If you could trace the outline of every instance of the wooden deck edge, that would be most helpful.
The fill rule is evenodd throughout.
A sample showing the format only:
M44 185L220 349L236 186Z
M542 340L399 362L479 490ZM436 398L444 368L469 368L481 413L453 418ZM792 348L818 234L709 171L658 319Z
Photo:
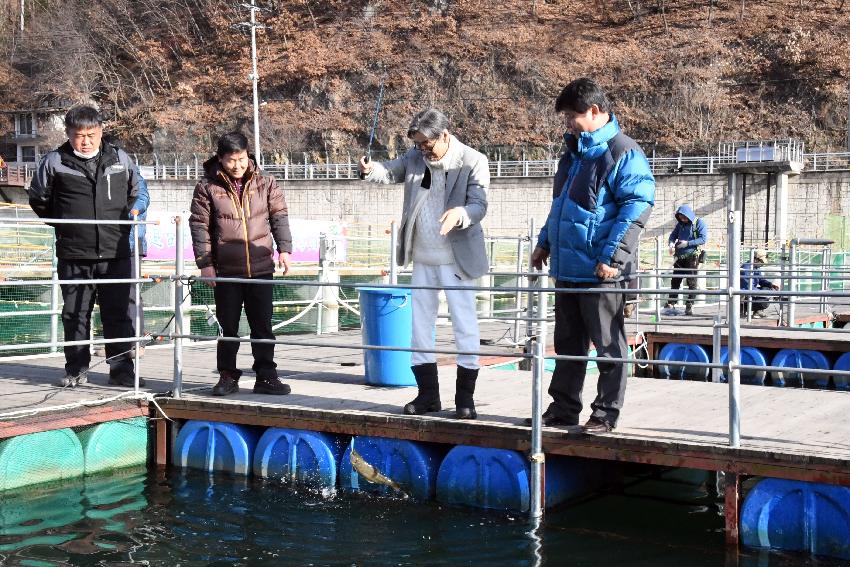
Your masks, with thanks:
M525 451L530 450L530 429L525 426L483 421L460 421L441 418L418 417L368 412L345 412L264 405L244 405L203 400L163 399L160 405L169 418L215 421L267 427L281 427L350 435L368 435L417 441L467 445ZM722 445L673 442L632 437L625 434L588 435L574 431L546 428L543 437L544 450L547 454L719 471L744 475L791 479L850 486L850 464L847 460L791 453L772 452L744 447L734 448Z
M127 401L113 402L98 406L76 408L72 410L64 409L13 419L0 420L0 439L59 429L88 426L106 422L137 417L145 417L149 415L148 403L143 400L132 400L132 403Z

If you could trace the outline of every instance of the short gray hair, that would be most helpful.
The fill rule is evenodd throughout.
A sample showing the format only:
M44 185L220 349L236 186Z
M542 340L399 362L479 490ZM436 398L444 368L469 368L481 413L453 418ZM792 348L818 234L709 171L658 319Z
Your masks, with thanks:
M428 108L415 115L411 121L407 133L407 138L412 138L417 132L420 133L430 140L437 138L443 131L448 129L449 122L447 117L440 111L434 108Z

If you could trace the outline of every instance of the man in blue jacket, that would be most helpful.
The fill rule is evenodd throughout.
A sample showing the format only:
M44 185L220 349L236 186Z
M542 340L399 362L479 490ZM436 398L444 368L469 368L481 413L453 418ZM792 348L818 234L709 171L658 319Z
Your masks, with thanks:
M761 270L765 263L764 259L759 255L756 254L752 262L746 262L741 266L740 287L743 290L779 290L778 285L765 278ZM759 296L748 296L742 298L741 307L742 316L747 316L747 302L751 303L752 307L752 316L756 318L760 318L764 317L764 312L769 306L769 301L767 297Z
M556 99L555 110L565 115L567 131L564 137L567 150L560 160L554 182L554 200L532 256L532 263L539 270L548 259L557 290L583 291L590 288L624 290L633 275L638 239L654 205L655 183L647 160L637 143L622 133L604 91L592 80L582 77L567 85ZM586 357L592 341L600 358L627 358L628 352L624 324L624 293L568 293L556 293L554 342L556 354ZM557 360L549 390L553 401L542 417L545 425L577 425L582 407L581 395L587 362ZM596 400L591 404L592 414L583 429L587 432L607 432L615 427L623 404L627 375L626 366L619 362L598 362L599 375Z
M677 222L668 239L670 254L676 256L673 267L674 276L671 280L671 289L679 290L684 276L689 290L694 291L699 288L697 275L701 249L707 242L708 228L703 218L697 218L695 213L689 205L685 204L678 208L675 215ZM678 314L675 307L678 301L678 293L674 292L669 295L665 308L665 314L670 315ZM686 301L686 315L693 315L692 308L695 297L693 293L688 293Z

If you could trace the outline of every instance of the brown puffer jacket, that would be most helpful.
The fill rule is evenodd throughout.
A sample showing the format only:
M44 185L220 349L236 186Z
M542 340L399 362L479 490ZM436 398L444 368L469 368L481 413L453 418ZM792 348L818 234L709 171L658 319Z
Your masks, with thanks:
M257 277L274 273L273 248L272 236L279 252L292 252L292 241L284 193L274 178L262 174L253 160L243 179L244 183L241 202L231 180L221 168L217 158L214 156L204 163L205 176L196 186L191 204L190 226L196 263L199 268L214 266L218 277Z

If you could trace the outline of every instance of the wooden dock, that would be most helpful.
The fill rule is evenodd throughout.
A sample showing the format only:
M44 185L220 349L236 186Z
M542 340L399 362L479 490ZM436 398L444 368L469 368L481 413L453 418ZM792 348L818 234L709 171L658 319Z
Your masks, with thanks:
M728 446L728 385L632 377L618 428L609 434L586 435L578 427L544 429L544 452L551 454L723 471L731 481L726 487L729 539L736 542L740 478L749 475L813 481L850 486L850 440L846 417L850 409L850 392L741 386L742 443L737 449ZM399 409L415 395L415 388L372 387L364 382L361 350L328 346L278 345L276 358L282 378L293 387L291 395L280 397L253 395L250 370L240 381L241 393L223 398L212 397L210 390L215 381L215 343L195 343L184 348L183 397L158 397L157 404L171 420L199 419L264 426L288 427L353 435L368 435L453 444L464 444L529 451L531 429L521 423L531 409L531 372L483 368L475 397L480 419L473 421L453 420L454 365L447 359L440 368L444 412L426 416L403 416ZM89 384L75 389L59 389L51 384L62 375L64 359L60 354L0 361L0 437L142 415L159 413L148 401L129 399L108 401L123 389L108 386L106 365L93 366ZM172 389L173 351L170 345L147 347L140 370L147 383L144 392L164 394ZM155 451L157 464L168 464L172 428L169 421L157 420ZM302 335L285 338L293 342L361 344L359 331L329 336ZM773 329L744 329L742 343L803 339L798 331L786 338ZM26 412L83 401L93 404L87 407L11 416L10 412ZM582 421L589 416L588 406L595 393L595 375L590 375L584 388L585 408ZM841 339L809 332L822 350ZM441 326L437 348L451 348L450 330ZM515 357L516 349L499 346L499 340L491 339L495 345L481 348ZM250 368L249 346L241 346L239 367ZM498 322L487 328L493 338L508 327ZM682 341L682 329L663 331ZM648 343L666 338L647 331Z

